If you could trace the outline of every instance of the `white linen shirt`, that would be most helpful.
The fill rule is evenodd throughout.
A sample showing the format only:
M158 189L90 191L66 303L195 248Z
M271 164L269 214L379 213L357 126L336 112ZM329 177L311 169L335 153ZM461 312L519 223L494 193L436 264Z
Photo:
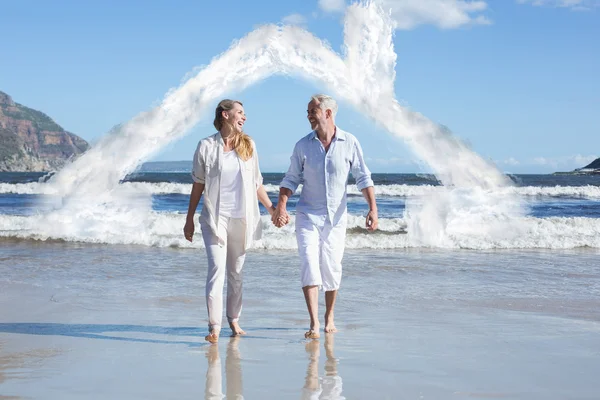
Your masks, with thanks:
M336 126L336 133L327 152L314 131L310 133L297 142L290 160L290 166L279 187L291 189L293 195L301 182L303 186L296 210L310 215L327 215L333 225L337 225L342 217L346 215L347 203L347 182L350 171L355 179L357 187L361 190L374 185L371 178L371 174L365 163L361 147L357 139L351 134Z
M199 220L207 224L222 243L224 239L219 236L218 227L220 191L220 183L224 154L224 143L221 133L217 133L201 140L198 144L193 160L192 175L194 182L206 185L203 192L204 200L203 206ZM257 190L263 181L260 171L255 143L252 140L253 156L246 161L239 159L242 177L244 210L244 218L246 222L245 249L250 248L254 241L261 239L262 229L257 194Z

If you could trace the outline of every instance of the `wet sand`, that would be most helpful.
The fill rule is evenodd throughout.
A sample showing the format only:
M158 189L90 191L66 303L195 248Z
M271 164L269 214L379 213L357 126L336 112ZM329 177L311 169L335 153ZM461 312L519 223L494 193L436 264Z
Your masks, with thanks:
M248 334L240 338L228 338L229 329L224 329L218 345L206 344L205 307L203 291L202 251L137 247L31 243L27 241L0 246L0 399L197 399L201 398L292 399L597 399L600 392L600 326L596 253L406 251L379 253L364 251L346 252L344 279L336 314L337 333L313 341L302 338L307 326L305 305L297 280L296 258L294 253L272 252L251 253L246 267L244 309L241 325ZM521 265L508 266L517 257ZM561 273L568 265L571 275Z

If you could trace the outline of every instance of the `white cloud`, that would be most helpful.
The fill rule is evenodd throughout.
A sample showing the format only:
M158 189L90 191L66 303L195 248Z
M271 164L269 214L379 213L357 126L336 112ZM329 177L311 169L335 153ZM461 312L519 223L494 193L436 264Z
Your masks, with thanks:
M572 162L581 167L583 167L589 164L594 161L598 157L595 155L584 156L579 154L577 155L572 157Z
M376 158L366 157L366 163L372 164L380 166L403 165L414 165L418 163L414 160L406 158L395 157L385 158Z
M600 7L600 0L517 0L517 3L522 4L530 4L534 6L541 6L561 8L568 8L575 11L579 11L590 10L594 8Z
M318 3L319 8L326 12L339 12L344 10L346 6L345 0L319 0Z
M490 25L492 21L482 14L487 8L487 3L483 1L443 0L378 0L386 8L391 8L392 18L397 22L397 29L402 29L407 30L412 29L419 25L429 24L444 29L453 29L468 25Z
M282 18L282 23L289 25L297 25L301 26L306 24L307 20L304 16L300 14L295 13L290 15L289 15Z
M533 164L557 168L559 167L568 168L581 168L587 165L596 159L598 157L595 155L587 155L576 154L578 155L565 156L552 158L542 157L538 157L534 158L531 162Z
M550 160L544 157L537 157L533 159L533 163L535 164L542 165L553 165L554 163Z
M391 9L391 16L395 20L397 29L407 30L412 29L418 26L427 24L436 26L443 29L454 29L462 26L475 25L487 25L491 24L491 20L482 14L487 8L487 2L480 0L374 0L387 9ZM319 0L319 7L326 12L331 12L342 11L345 7L345 1L341 0Z
M520 165L520 162L516 159L513 157L511 157L501 162L504 163L502 164L509 165L513 166Z

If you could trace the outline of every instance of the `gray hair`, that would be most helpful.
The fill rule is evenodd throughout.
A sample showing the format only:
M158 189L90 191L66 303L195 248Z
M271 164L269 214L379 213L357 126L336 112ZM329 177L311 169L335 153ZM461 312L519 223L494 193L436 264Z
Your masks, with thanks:
M315 101L319 103L319 107L324 111L328 109L332 110L332 117L335 117L337 112L338 108L337 102L330 96L323 94L316 94L311 97L311 101Z

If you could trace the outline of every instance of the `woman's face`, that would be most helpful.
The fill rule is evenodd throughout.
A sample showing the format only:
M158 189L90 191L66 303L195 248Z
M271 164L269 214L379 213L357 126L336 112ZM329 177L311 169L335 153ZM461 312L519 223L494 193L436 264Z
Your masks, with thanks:
M228 124L232 125L232 129L238 132L243 132L243 126L246 120L244 109L239 103L235 103L233 108L231 110L223 112L224 116Z

